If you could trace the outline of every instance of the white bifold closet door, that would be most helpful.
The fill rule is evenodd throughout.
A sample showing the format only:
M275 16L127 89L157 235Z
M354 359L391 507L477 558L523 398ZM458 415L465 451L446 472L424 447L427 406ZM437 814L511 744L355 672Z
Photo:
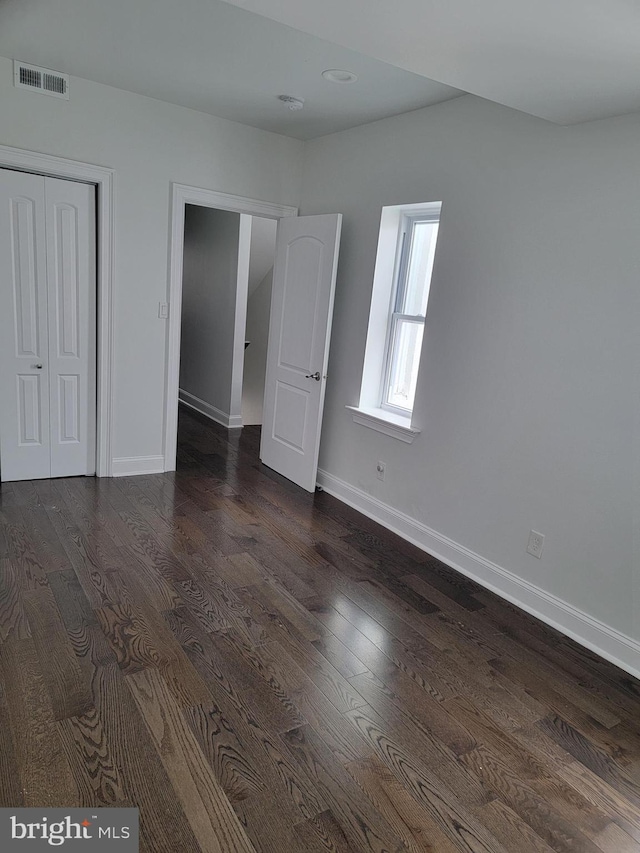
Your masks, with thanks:
M0 169L0 478L6 481L95 474L96 349L95 188L90 185Z

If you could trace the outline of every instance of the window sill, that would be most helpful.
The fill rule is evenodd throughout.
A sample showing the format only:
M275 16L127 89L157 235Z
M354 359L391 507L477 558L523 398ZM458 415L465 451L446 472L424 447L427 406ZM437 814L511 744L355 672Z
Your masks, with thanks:
M421 431L410 425L410 419L399 416L378 408L367 409L351 406L345 406L352 413L354 422L410 444Z

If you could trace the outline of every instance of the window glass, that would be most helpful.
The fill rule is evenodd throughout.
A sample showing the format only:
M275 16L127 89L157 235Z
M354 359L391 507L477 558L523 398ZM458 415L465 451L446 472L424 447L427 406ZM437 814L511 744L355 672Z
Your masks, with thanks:
M406 284L398 290L402 302L398 307L398 313L425 316L426 312L438 230L438 223L428 222L414 222L412 230L409 255L406 271Z
M395 323L392 346L392 354L386 404L409 411L413 410L424 327L424 323L398 318Z

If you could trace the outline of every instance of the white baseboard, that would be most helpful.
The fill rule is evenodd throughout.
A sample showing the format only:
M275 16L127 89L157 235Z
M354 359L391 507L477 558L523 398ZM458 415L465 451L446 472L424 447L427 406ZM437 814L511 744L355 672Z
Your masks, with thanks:
M140 456L136 457L130 457L114 458L112 461L112 477L120 477L147 474L163 473L165 469L163 456Z
M241 428L243 424L241 415L232 415L226 413L196 396L181 389L179 391L179 401L189 407L227 428Z
M414 519L323 470L318 470L317 483L327 492L481 585L524 610L634 676L640 679L640 643L553 595L479 555Z

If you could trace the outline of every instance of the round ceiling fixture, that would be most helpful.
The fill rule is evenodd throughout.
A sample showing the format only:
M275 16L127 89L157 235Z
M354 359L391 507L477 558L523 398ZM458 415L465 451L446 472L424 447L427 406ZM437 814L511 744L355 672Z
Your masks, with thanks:
M283 95L278 96L279 100L287 105L290 110L295 111L302 110L304 106L304 99L295 97L290 95Z
M339 69L329 69L322 72L322 76L324 79L334 83L345 84L356 82L358 80L358 76L351 71Z

